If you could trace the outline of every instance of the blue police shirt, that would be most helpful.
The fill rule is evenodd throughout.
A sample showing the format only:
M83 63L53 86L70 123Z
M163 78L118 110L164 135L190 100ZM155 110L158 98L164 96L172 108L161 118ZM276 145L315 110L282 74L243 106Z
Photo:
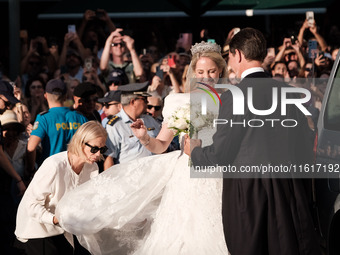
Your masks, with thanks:
M43 151L38 163L42 163L44 159L59 152L67 150L67 145L71 139L73 135L82 124L88 121L86 117L81 114L66 107L54 107L45 112L37 115L31 135L37 136L41 138Z

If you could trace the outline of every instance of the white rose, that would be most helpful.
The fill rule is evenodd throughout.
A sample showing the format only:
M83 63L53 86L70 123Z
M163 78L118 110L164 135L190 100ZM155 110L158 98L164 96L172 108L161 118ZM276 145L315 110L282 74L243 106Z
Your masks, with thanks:
M175 124L174 127L175 127L182 130L188 129L188 125L185 119L177 119L174 124Z
M192 124L196 130L197 129L204 127L206 123L205 122L203 118L201 117L197 117L193 119L192 120Z

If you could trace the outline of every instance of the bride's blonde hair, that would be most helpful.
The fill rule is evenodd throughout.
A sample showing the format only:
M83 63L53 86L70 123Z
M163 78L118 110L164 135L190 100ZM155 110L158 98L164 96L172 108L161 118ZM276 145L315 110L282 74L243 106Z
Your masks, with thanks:
M186 80L184 90L185 88L185 92L188 92L194 90L197 86L197 84L194 78L196 78L195 71L198 60L202 57L207 57L211 59L211 60L215 62L219 70L221 70L220 77L221 78L226 78L228 73L227 70L227 64L225 60L223 58L221 54L221 50L220 46L214 43L201 42L200 44L196 43L191 49L192 54L192 58L186 74Z

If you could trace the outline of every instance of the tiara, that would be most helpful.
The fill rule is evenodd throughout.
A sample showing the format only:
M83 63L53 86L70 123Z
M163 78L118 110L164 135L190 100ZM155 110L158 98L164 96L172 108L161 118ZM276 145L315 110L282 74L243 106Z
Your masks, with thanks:
M206 42L202 41L201 43L197 43L191 47L191 51L192 55L195 55L197 53L210 52L214 52L221 53L221 48L218 44L210 42Z

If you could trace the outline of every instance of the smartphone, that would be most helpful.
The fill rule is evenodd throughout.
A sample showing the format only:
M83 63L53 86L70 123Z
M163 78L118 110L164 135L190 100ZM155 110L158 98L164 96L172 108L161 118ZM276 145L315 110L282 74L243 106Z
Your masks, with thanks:
M311 27L314 25L314 12L312 11L307 11L306 14L306 19L308 23L308 26Z
M268 56L272 56L275 57L275 48L272 47L267 49L267 54Z
M296 44L297 38L293 35L289 38L291 38L291 41L293 45Z
M89 71L92 69L92 58L86 58L85 61L84 60L86 70Z
M68 33L76 33L76 26L73 24L69 25L68 26Z
M207 42L211 43L215 43L215 39L207 39Z
M323 56L320 58L323 59L325 58L325 55L324 51L320 51L319 54L319 56Z
M317 41L315 40L309 40L308 43L308 54L309 58L315 59L317 56Z
M170 67L171 68L175 68L176 66L176 55L169 55L168 58L168 64Z
M157 76L161 79L163 79L164 73L162 69L161 70L160 66L157 66L156 69L156 74L155 75Z

